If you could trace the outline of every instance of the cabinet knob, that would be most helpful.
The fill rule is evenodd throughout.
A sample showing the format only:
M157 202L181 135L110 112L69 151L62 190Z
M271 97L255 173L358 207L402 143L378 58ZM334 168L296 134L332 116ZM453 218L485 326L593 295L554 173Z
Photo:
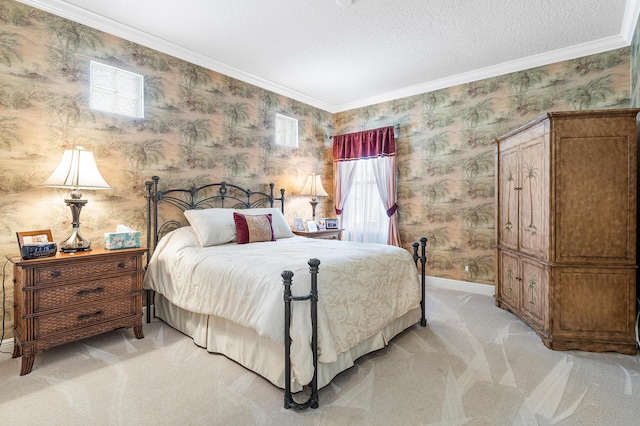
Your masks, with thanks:
M126 267L126 263L123 261L119 263L118 266L120 268L124 268Z
M53 278L57 278L61 276L63 274L58 270L54 270L56 271L52 271L51 275Z

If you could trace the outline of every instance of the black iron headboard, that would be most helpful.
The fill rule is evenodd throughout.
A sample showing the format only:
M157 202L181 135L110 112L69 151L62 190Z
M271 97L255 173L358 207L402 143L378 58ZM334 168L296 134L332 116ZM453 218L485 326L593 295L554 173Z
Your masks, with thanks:
M186 189L172 189L160 191L158 187L159 177L153 175L152 180L145 183L147 192L145 196L147 200L147 246L150 256L161 237L173 230L181 227L184 224L174 218L158 223L158 208L160 204L165 203L178 209L181 213L187 210L211 208L215 207L244 209L264 207L274 207L275 201L279 201L282 213L284 213L284 189L280 189L280 197L274 197L274 183L269 184L269 193L254 191L224 182L208 184L197 187L193 187Z

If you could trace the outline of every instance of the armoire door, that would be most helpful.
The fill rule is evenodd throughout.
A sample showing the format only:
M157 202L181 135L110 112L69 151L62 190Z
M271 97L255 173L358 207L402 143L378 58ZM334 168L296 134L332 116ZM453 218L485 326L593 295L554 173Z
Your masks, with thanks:
M537 136L520 146L519 165L520 176L519 183L520 190L519 195L519 251L530 255L542 260L548 260L548 243L549 239L548 228L549 188L548 142L548 136L535 132Z
M534 260L526 258L521 258L520 266L521 286L521 303L522 311L532 319L539 327L544 328L547 316L548 304L548 297L549 277L548 268L543 264Z
M499 244L503 247L516 251L518 250L518 244L519 220L518 211L520 186L519 188L518 151L518 147L514 146L513 148L505 150L500 153L499 166L499 182L500 190L498 194L498 234Z
M500 274L500 278L498 291L500 300L513 309L520 309L521 280L519 268L519 259L516 254L503 250L499 250Z

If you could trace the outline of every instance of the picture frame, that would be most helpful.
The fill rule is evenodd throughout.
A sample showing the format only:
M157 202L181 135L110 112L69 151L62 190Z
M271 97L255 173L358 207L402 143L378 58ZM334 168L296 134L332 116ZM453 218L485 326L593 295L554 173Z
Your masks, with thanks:
M19 247L20 251L24 245L34 244L51 243L53 242L52 234L51 230L35 230L37 231L16 232Z
M316 232L319 230L315 221L307 221L308 232Z
M334 218L327 218L325 221L326 229L338 229L338 219Z
M316 221L318 230L322 230L326 229L326 219L324 218L316 218Z
M303 219L300 217L294 217L294 222L295 230L298 231L305 231L305 227Z

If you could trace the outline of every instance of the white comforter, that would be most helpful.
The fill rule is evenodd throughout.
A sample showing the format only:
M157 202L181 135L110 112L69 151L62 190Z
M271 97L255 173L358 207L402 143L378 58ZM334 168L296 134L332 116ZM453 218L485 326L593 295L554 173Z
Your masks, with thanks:
M235 243L201 248L191 227L183 227L165 236L159 243L151 259L144 281L144 287L160 293L181 308L197 313L218 316L256 330L259 335L281 343L284 341L284 322L282 270L294 271L292 290L294 295L307 295L310 289L309 258L317 258L321 261L318 277L318 328L319 362L334 362L338 354L347 350L381 330L387 324L419 306L421 297L418 273L410 253L404 249L392 246L294 237L280 239L274 242L263 242L239 245ZM311 324L309 316L309 301L292 303L291 349L292 371L298 383L309 383L313 374L311 348Z

